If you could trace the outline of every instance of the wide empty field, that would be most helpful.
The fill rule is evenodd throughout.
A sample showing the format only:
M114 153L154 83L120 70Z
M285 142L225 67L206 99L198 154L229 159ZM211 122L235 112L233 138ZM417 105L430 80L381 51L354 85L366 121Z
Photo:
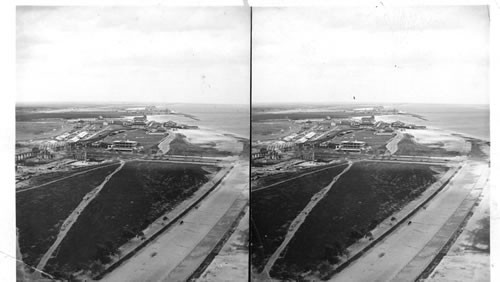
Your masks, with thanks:
M312 196L332 181L334 177L344 170L347 165L340 165L274 186L270 188L251 193L251 216L252 222L251 227L253 228L251 244L252 254L252 265L260 272L269 258L279 246L283 240L291 223L307 204L310 200Z
M353 165L350 170L337 181L323 200L314 208L288 245L285 256L277 260L271 272L272 277L294 279L301 273L311 270L318 271L322 274L332 270L331 265L335 264L346 248L364 236L380 222L394 212L419 195L432 183L436 180L436 173L428 165L412 164L399 164L368 162L360 162Z
M30 265L36 265L41 257L49 248L54 241L59 231L60 226L63 222L82 200L84 196L103 181L105 177L117 168L120 164L116 164L72 177L38 188L16 194L16 224L19 231L19 243L24 262Z
M214 167L206 167L199 165L136 161L127 163L124 167L110 179L96 198L87 206L62 242L55 258L49 260L46 270L51 273L67 278L67 275L80 269L87 270L100 271L100 265L107 263L117 248L137 235L156 219L190 196L205 183L209 180L211 174L219 170Z
M300 130L301 125L289 120L273 120L275 121L256 122L252 122L252 140L273 140L281 138L289 135Z
M38 121L22 122L20 121L16 122L16 140L18 141L35 139L48 138L59 135L73 128L73 125L63 120L53 119L55 120Z

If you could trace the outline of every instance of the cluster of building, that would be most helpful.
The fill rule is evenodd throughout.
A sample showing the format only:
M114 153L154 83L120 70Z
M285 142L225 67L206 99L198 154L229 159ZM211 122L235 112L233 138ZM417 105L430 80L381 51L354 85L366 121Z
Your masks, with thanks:
M361 152L367 149L367 143L363 141L353 140L335 141L333 137L338 136L342 136L353 132L353 130L366 129L373 131L373 135L383 135L392 136L396 134L395 129L412 129L425 128L425 126L418 126L411 124L406 124L400 121L390 123L381 121L376 121L374 114L357 119L340 119L334 120L329 117L323 120L315 122L309 120L302 122L302 131L298 133L293 133L285 137L280 141L274 142L266 147L268 148L252 149L252 160L263 158L268 159L280 159L285 151L289 151L295 148L310 148L315 147L328 148L343 152ZM379 108L363 108L356 111L361 112L378 112L384 109Z
M252 160L264 158L273 160L280 159L283 153L287 152L292 151L295 147L296 146L294 142L290 142L278 141L268 145L267 147L258 149L254 148L252 148Z
M170 129L196 129L199 127L197 126L183 124L179 124L175 122L171 121L168 121L164 123L163 126Z
M391 123L391 127L401 129L425 129L426 127L427 126L422 126L411 124L406 124L400 121L396 121L396 122Z
M147 134L165 134L167 130L186 129L195 129L199 127L183 124L179 124L172 121L163 122L149 121L146 114L141 115L143 116L138 116L131 119L105 119L101 116L95 119L89 120L79 120L74 122L74 128L70 131L55 137L56 141L75 143L82 140L85 140L95 135L95 133L103 129L109 125L121 125L130 128L147 130ZM116 132L110 134L113 135L120 132Z
M28 150L26 150L22 152L17 152L15 157L16 159L16 164L19 162L32 159L32 163L40 162L44 162L43 160L53 159L54 157L54 153L50 151L45 149L41 149L37 147L35 147Z

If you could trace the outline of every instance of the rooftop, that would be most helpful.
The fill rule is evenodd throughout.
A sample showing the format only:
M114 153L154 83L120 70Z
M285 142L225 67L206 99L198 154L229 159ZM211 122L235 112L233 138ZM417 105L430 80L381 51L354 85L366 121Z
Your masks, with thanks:
M137 144L137 141L125 140L117 140L113 141L114 144L119 143L135 144Z

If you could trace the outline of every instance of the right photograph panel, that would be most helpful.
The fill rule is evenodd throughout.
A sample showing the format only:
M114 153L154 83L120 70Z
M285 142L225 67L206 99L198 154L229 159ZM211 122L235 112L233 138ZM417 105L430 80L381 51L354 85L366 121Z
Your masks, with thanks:
M382 4L373 7L253 8L252 20L251 211L250 218L251 240L251 280L337 281L490 281L490 232L489 179L490 170L489 95L489 6L464 6L386 7Z

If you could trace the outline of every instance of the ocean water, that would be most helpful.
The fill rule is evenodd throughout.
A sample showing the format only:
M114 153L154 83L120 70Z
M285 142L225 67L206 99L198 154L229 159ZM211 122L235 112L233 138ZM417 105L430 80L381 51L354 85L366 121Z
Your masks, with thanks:
M438 128L459 133L484 140L490 140L490 119L489 105L464 105L410 104L406 104L402 105L395 105L396 108L402 111L420 115L429 121L422 122L429 127Z
M218 105L196 104L174 104L166 106L172 110L178 112L195 116L198 120L194 120L183 116L175 115L159 115L151 116L151 119L161 122L172 120L176 122L185 123L191 125L196 125L204 129L209 129L219 131L225 133L230 133L245 138L249 138L250 134L250 112L249 105Z

